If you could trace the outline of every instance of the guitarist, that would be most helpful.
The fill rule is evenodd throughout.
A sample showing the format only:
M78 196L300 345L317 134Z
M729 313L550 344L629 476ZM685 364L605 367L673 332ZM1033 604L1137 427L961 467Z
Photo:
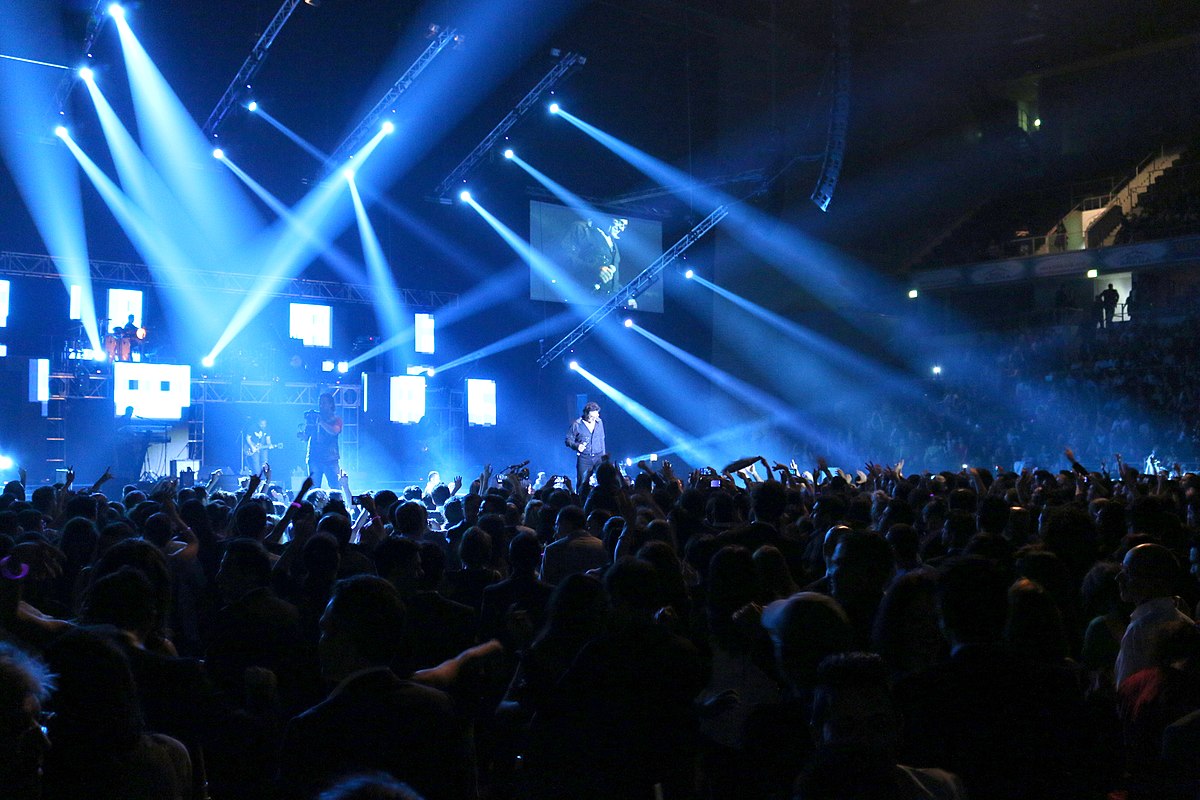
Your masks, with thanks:
M343 419L335 413L335 397L330 391L319 395L318 411L305 412L306 424L305 429L297 434L299 438L308 440L308 452L307 456L309 473L316 488L321 488L323 478L327 478L329 488L337 488L339 484L339 437L343 427Z
M244 449L247 467L252 475L261 473L263 465L269 461L269 452L283 446L272 443L271 436L267 429L267 423L266 419L259 419L256 429L246 434L244 440Z

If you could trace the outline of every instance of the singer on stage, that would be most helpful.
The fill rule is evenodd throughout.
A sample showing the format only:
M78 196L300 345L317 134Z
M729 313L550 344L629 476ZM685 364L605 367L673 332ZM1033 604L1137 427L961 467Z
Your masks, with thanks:
M600 418L600 406L595 402L588 402L584 407L581 417L572 423L567 433L565 441L566 446L576 452L577 480L574 488L576 492L581 491L584 478L590 470L594 470L601 462L606 452L603 422Z
M327 392L319 396L318 411L305 412L305 427L297 436L308 441L307 461L309 474L313 477L314 487L321 488L323 479L327 479L329 488L339 487L339 437L343 427L343 419L335 413L335 401L333 393Z

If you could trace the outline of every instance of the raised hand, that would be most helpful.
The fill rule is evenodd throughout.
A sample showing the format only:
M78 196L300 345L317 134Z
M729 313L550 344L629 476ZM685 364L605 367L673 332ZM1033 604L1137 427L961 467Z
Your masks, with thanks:
M22 466L18 468L19 480L22 485L23 486L27 485L27 470Z

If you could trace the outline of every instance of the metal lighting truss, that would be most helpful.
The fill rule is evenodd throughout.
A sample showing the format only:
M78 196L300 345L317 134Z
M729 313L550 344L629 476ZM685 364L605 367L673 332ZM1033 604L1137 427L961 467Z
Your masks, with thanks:
M268 51L279 33L302 0L285 0L282 6L271 21L246 59L203 126L203 132L207 136L216 138L216 131L239 98L251 88L251 81L264 61Z
M471 152L438 186L434 191L433 197L444 204L452 202L449 196L455 186L495 145L538 100L544 94L573 71L586 63L586 58L578 53L570 52L560 60Z
M112 0L96 0L85 33L83 52L85 58L89 56L100 31L108 16L106 11L108 3ZM64 113L67 102L78 78L78 71L71 69L60 82L56 92L57 107L60 113Z
M640 294L674 261L730 213L731 204L723 204L716 209L657 259L617 292L606 302L541 356L537 359L539 367L545 367L585 336L603 319L614 311L626 305L630 299Z
M263 282L262 276L238 273L193 271L169 280L144 264L91 260L89 264L92 280L96 282L126 284L142 287L177 288L195 291L217 291L244 294L260 290ZM376 298L374 287L339 282L292 278L278 281L269 295L274 297L349 303L372 304ZM60 260L50 256L0 252L0 275L7 277L25 277L61 280L61 274L55 263ZM397 288L403 305L433 309L458 305L458 294L449 292Z
M327 162L327 166L331 169L344 163L351 154L356 151L379 130L380 120L391 108L396 101L410 86L439 53L455 40L457 35L455 29L439 30L433 37L426 49L334 151Z

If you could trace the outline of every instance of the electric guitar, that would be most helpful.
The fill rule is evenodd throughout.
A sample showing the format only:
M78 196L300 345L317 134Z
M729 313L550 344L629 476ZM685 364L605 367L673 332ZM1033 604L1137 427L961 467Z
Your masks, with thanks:
M276 443L268 445L265 445L253 443L247 443L245 450L245 455L252 456L263 450L268 451L283 448L285 444L281 443Z

